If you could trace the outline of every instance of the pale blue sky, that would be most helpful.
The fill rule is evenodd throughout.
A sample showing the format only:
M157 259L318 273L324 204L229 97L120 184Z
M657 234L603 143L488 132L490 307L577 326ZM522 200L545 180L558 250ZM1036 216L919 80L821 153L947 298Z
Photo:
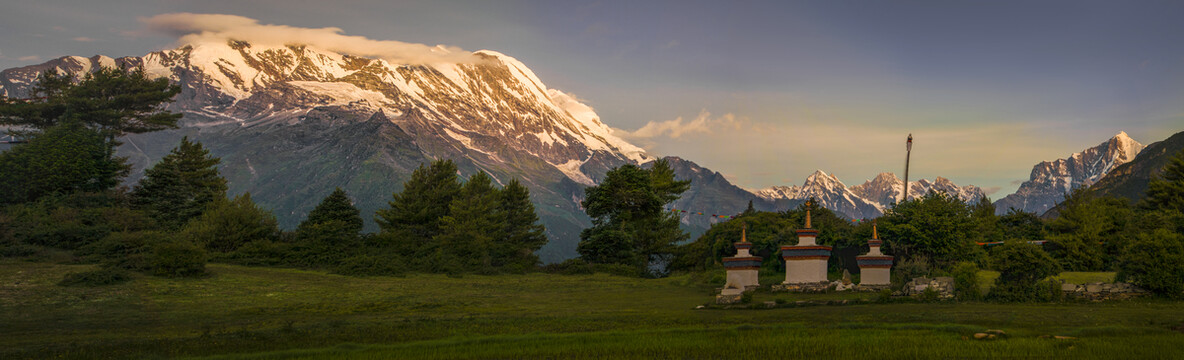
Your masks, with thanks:
M917 138L911 178L945 176L956 182L997 189L996 199L1014 190L1036 162L1058 158L1097 144L1122 130L1146 144L1184 130L1184 13L1184 2L1172 1L832 1L776 2L605 1L601 2L519 1L430 2L348 1L5 1L0 18L0 68L28 65L63 55L139 55L171 46L174 37L144 32L137 18L176 12L233 14L257 19L262 23L314 28L331 27L374 39L497 50L523 60L550 87L575 94L595 108L606 124L633 133L630 139L659 155L679 155L725 174L736 183L749 188L797 184L816 169L824 169L852 186L883 171L902 172L904 137L911 132ZM652 122L648 131L634 132Z

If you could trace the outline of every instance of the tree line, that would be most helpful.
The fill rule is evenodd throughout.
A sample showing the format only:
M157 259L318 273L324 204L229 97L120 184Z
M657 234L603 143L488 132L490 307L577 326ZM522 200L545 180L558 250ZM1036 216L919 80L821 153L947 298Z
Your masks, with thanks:
M195 276L204 274L207 260L252 265L318 268L352 275L401 274L409 271L463 273L522 272L540 265L534 253L546 243L545 228L539 223L527 188L513 178L503 187L494 186L490 176L480 171L462 182L452 161L441 160L419 167L389 203L390 207L375 214L381 229L377 234L361 234L363 218L342 188L331 192L293 232L279 230L274 215L256 204L249 193L228 197L226 180L217 172L220 161L198 142L183 138L174 150L145 171L144 177L130 189L117 186L130 170L125 158L114 156L123 135L176 128L181 116L164 108L180 90L165 79L149 79L142 70L102 68L76 79L52 70L39 75L28 99L0 98L0 125L9 126L11 133L29 140L0 154L0 256L51 256L64 250L77 261L98 263L103 270L74 278L124 279L123 271L138 271L164 276Z

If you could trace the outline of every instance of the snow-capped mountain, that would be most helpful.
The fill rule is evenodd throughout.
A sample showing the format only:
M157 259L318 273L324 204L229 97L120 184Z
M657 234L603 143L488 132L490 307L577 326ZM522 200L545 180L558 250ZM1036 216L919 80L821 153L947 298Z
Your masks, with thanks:
M878 205L857 195L836 177L821 170L815 170L805 181L801 186L777 186L756 191L756 195L766 200L775 202L780 201L793 200L799 203L814 198L821 206L853 219L872 218L880 216L882 212Z
M997 213L1004 213L1011 208L1042 214L1064 199L1064 196L1077 187L1088 187L1095 183L1116 167L1132 160L1143 150L1144 146L1131 138L1124 132L1120 132L1112 138L1096 146L1071 155L1067 158L1041 162L1033 167L1029 180L1022 183L1016 192L1001 199L995 203Z
M885 210L888 206L901 200L904 181L897 177L891 172L880 173L876 178L850 188L856 194L878 205L881 211ZM930 192L941 192L959 199L964 202L971 203L979 201L985 195L985 191L975 185L958 186L948 179L939 176L932 182L926 179L922 179L915 181L910 181L909 192L909 198L923 197Z
M775 186L755 191L756 195L768 201L778 201L791 200L804 201L812 197L819 201L820 205L854 219L879 217L890 205L900 201L905 182L889 172L882 173L862 184L849 187L845 186L837 177L818 170L807 178L803 186ZM939 177L931 182L925 179L910 182L910 198L922 197L931 191L946 193L968 203L977 201L986 194L981 188L971 185L959 187L947 178Z
M181 129L129 136L119 151L130 158L136 170L127 181L136 182L145 167L161 158L183 136L195 137L223 159L220 170L229 181L231 193L251 192L256 200L276 213L284 227L293 227L326 194L338 185L349 191L365 214L383 207L418 165L443 157L457 162L463 176L485 170L500 184L517 177L530 188L539 213L553 240L539 255L552 261L574 256L579 230L590 224L578 205L584 186L593 185L607 170L625 163L639 164L652 159L641 149L614 136L591 108L565 92L548 88L529 68L511 56L488 50L472 52L469 61L450 63L404 64L353 56L301 45L267 46L232 40L225 42L196 42L138 57L62 57L42 64L0 71L0 95L23 98L39 73L51 68L81 76L102 66L143 67L150 76L169 78L183 89L169 109L184 114Z

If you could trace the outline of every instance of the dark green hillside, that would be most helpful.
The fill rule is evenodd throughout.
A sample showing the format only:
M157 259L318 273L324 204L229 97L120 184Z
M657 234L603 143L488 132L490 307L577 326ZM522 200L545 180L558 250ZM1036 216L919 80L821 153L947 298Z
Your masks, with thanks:
M1165 140L1148 145L1133 161L1117 167L1091 187L1090 191L1099 196L1112 196L1130 199L1134 203L1141 199L1145 193L1152 175L1161 173L1168 160L1174 155L1184 149L1184 132L1179 132Z

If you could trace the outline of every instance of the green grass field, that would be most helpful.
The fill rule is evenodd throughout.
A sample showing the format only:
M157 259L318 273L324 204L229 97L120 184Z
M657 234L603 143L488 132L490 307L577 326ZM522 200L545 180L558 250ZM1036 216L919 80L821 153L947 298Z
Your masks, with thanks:
M1184 306L1180 303L1149 299L1114 303L1007 304L979 303L905 303L753 309L693 309L712 301L716 284L704 284L689 276L647 280L598 274L565 276L545 274L449 277L441 275L357 278L307 271L210 264L211 276L199 279L168 279L138 275L129 283L100 287L62 287L55 284L68 272L87 270L93 266L0 260L0 358L149 358L202 357L256 359L400 358L421 359L488 358L703 358L767 357L812 358L1022 357L1125 358L1172 358L1184 347ZM757 293L754 301L860 298L850 293L811 295ZM1010 337L993 341L962 340L985 329L1004 329ZM1069 340L1041 339L1041 335L1075 336Z

